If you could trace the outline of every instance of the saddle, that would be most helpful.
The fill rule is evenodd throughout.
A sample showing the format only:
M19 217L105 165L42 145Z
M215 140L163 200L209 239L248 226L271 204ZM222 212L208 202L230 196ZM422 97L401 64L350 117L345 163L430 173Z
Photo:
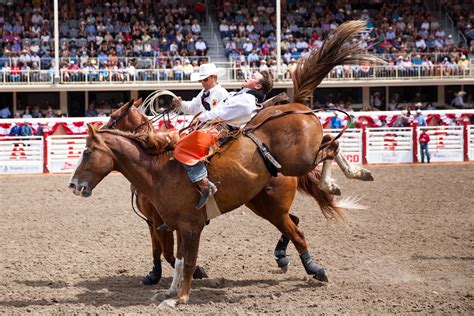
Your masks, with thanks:
M234 127L228 125L222 122L216 122L202 126L195 126L190 134L182 134L174 149L174 158L184 164L189 165L194 165L203 160L210 160L213 155L220 151L223 146L241 134L241 131ZM268 170L272 176L276 176L281 166L271 154L267 146L258 140L256 136L250 132L243 134L248 137L256 144ZM281 102L288 101L287 93L283 92L261 103L262 108L273 106ZM257 114L254 118L260 115Z

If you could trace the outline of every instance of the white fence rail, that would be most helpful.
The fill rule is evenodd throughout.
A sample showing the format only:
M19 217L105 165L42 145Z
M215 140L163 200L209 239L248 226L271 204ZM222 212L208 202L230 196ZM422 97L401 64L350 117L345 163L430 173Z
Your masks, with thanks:
M87 135L66 135L62 136L51 136L47 139L48 145L48 158L47 167L50 173L66 173L71 172L74 170L85 147Z
M362 129L349 129L338 139L339 143L339 148L349 162L355 164L362 164ZM334 129L330 130L324 130L324 133L330 133L332 136L336 136L340 129Z
M44 156L43 147L43 138L36 136L30 136L26 137L0 137L0 174L27 173L43 173L43 162Z
M413 135L412 128L368 128L367 131L366 141L367 147L367 163L406 163L413 162Z
M468 154L469 160L474 160L474 126L470 126L469 125L467 135L468 133Z
M45 170L54 173L69 173L74 170L85 147L85 140L87 135L53 135L46 138L34 136L22 137L0 137L0 174L23 173L41 173ZM351 163L356 164L364 163L364 154L368 163L408 163L413 162L415 149L418 143L413 137L413 128L367 128L364 139L363 129L349 129L339 140L341 151ZM438 127L422 127L417 130L419 136L421 129L427 129L431 139L429 146L432 162L464 161L468 155L469 160L474 160L474 126L466 126L465 130L460 126L440 126ZM340 130L325 130L324 132L336 135ZM184 125L186 120L174 123L176 127ZM467 137L464 141L464 132Z
M464 161L463 145L463 131L462 126L437 126L433 127L424 127L418 128L418 136L422 129L426 129L428 134L430 137L430 141L428 144L428 149L431 158L431 162ZM421 162L421 154L419 149L418 154L418 158Z

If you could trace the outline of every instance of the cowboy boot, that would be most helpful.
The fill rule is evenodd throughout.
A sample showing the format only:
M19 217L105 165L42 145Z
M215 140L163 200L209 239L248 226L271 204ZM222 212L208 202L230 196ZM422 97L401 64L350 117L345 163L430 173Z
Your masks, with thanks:
M215 194L217 192L217 188L207 177L196 183L197 187L198 190L201 196L197 204L196 203L196 208L199 209L203 207L207 202L210 196Z

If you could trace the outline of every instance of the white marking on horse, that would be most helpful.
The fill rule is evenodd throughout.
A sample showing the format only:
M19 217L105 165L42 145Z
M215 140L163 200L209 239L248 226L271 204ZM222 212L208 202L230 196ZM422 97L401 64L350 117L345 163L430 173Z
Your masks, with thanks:
M82 162L83 158L83 152L88 148L86 147L81 154L79 158L78 162L75 167L72 173L71 172L71 176L69 180L69 183L74 183L72 182L75 175L77 169ZM77 184L76 182L75 184Z
M184 267L184 258L182 259L176 259L175 263L175 267L173 279L172 283L168 291L168 296L176 295L179 289L180 284L182 279Z

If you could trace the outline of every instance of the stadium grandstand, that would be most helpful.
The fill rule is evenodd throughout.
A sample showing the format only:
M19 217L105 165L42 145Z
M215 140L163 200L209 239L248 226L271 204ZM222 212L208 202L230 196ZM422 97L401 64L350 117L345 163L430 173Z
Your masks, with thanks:
M230 1L222 0L198 2L192 1L109 0L58 1L56 33L54 1L40 1L2 0L0 4L0 107L3 117L37 117L107 115L120 103L132 98L145 97L158 88L166 88L187 99L196 95L201 88L201 84L190 81L190 76L203 63L212 62L226 69L226 74L220 81L227 89L238 89L242 81L256 70L270 69L276 78L274 93L285 91L292 96L291 72L297 61L321 46L328 34L344 21L362 19L367 21L366 43L368 50L384 59L386 64L372 67L355 65L335 68L316 91L310 105L314 107L338 107L350 110L400 110L414 107L425 109L471 108L474 90L472 50L474 37L472 29L473 5L456 0L425 0L379 1L375 0L333 1ZM281 16L278 20L276 3L280 3ZM454 101L461 96L462 103Z

